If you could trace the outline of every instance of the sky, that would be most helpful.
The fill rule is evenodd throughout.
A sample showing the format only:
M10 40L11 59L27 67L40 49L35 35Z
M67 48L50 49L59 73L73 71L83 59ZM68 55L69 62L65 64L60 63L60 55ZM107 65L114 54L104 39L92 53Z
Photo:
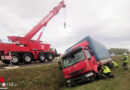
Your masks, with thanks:
M51 44L52 47L57 49L58 52L62 53L68 48L80 40L89 35L90 36L96 40L103 44L108 48L126 48L130 50L130 0L64 0L66 5L66 8L61 9L59 13L55 16L52 19L45 28L41 40L47 43ZM0 39L2 39L2 41L7 42L7 36L23 36L29 32L32 28L54 8L61 0L0 0ZM37 39L38 34L32 39ZM66 30L64 27L64 21L66 24Z

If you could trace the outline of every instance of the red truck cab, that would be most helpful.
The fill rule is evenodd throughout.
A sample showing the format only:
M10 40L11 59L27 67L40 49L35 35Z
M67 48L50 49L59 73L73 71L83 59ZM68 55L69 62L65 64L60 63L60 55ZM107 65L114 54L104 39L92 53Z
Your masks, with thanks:
M97 60L96 56L93 49L90 44L90 43L85 40L75 45L68 51L66 53L62 58L62 60L63 61L59 62L60 67L59 67L63 72L63 73L68 85L70 86L73 85L86 81L90 81L95 79L95 78L98 73L98 67L102 64L108 64L111 60L110 58L102 60Z
M69 83L73 84L73 82L77 82L77 83L81 81L81 82L85 80L92 80L94 79L97 72L98 72L97 67L98 69L98 65L96 59L91 50L91 49L88 48L88 45L85 46L87 47L80 46L75 48L61 58L63 59L62 62L64 76L67 80L67 83ZM87 44L87 42L82 42L84 43L80 43L83 44Z

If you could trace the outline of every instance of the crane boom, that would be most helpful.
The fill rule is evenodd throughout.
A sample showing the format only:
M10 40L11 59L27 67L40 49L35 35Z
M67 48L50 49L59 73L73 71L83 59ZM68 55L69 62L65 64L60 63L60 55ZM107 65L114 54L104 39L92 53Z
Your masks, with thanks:
M57 6L51 11L50 12L50 13L41 20L30 32L25 35L25 38L32 39L35 34L40 31L41 28L46 26L51 19L57 14L62 7L65 7L64 1L63 1L61 2L60 2L58 6Z
M41 41L39 41L42 35L43 31L42 30L38 38L36 39L38 40L32 40L32 39L36 33L37 33L42 29L40 28L45 28L49 21L58 13L61 8L65 6L64 3L64 1L63 1L58 4L60 5L57 5L54 9L50 11L50 13L46 16L28 33L23 37L17 36L8 36L9 41L13 43L6 43L0 42L0 58L4 63L9 64L5 61L11 60L12 64L16 64L21 63L21 61L27 64L31 63L34 60L39 60L40 62L44 62L45 60L52 61L56 56L57 58L58 54L56 51L57 50L51 49L51 45L49 44L44 43ZM19 59L15 62L13 62L13 54ZM29 57L30 60L26 60L28 59L25 57ZM40 58L43 57L45 58Z

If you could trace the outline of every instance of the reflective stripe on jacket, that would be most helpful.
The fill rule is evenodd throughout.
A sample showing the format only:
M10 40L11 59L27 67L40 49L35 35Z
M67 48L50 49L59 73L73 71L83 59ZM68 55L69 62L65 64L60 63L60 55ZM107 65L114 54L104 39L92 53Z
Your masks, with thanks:
M116 62L112 61L113 64L116 68L118 65Z
M103 73L110 73L111 71L108 66L103 66Z
M124 56L122 59L124 63L128 63L128 56Z

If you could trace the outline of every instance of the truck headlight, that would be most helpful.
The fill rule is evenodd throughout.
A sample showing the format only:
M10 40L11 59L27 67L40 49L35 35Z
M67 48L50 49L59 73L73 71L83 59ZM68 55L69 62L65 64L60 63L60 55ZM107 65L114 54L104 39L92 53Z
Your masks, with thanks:
M72 80L67 80L67 83L70 83L71 81Z
M87 77L93 76L93 72L86 74L86 78Z

